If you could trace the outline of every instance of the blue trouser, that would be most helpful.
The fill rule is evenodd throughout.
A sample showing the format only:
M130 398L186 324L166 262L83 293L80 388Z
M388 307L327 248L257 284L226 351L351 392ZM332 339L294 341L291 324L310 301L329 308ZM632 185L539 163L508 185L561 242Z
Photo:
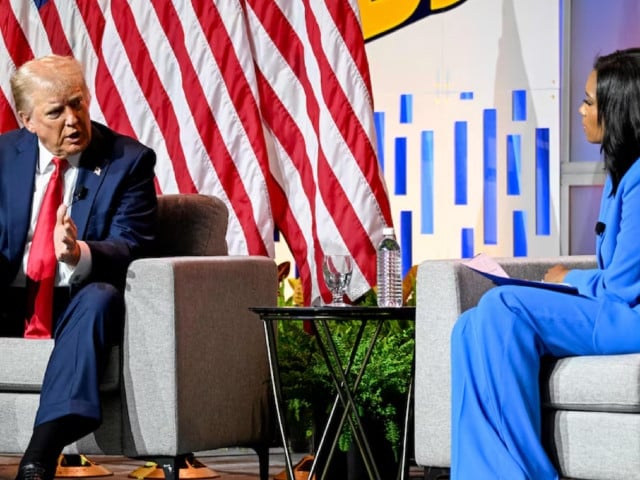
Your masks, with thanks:
M72 298L69 304L57 321L54 334L54 347L44 376L40 398L40 403L35 422L36 426L63 416L72 414L101 420L101 406L99 396L99 383L110 348L121 339L124 317L124 302L122 293L110 284L102 283L90 283L78 291Z
M516 480L550 480L559 478L541 443L541 411L539 385L540 356L547 354L558 357L574 355L617 354L640 352L640 315L626 304L610 299L598 299L569 295L536 288L506 286L493 288L484 295L477 306L463 313L453 328L451 344L452 392L452 429L451 480L476 480L493 479Z

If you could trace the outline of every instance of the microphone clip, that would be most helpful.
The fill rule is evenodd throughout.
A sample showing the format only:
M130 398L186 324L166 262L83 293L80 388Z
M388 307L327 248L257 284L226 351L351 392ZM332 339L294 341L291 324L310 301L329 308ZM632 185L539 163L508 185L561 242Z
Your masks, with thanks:
M77 188L74 193L70 206L74 204L78 201L82 200L87 197L88 189L83 185Z

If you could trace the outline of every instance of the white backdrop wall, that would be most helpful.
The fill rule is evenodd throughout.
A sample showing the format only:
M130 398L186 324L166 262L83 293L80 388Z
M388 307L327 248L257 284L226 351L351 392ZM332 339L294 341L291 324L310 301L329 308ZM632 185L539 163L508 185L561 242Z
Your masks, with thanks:
M404 270L426 259L464 257L483 252L496 256L545 256L559 254L559 173L560 9L557 0L520 1L516 0L467 0L447 3L448 7L369 41L367 47L372 81L380 160L383 164L396 229L402 245Z
M559 253L558 207L559 187L559 9L557 0L526 2L511 0L468 0L445 12L435 14L367 43L377 121L386 181L391 196L395 224L405 245L410 233L412 253L407 263L415 264L430 258L455 258L483 251L495 255L553 255ZM508 138L519 140L520 150L511 159L520 161L514 166L519 188L508 189ZM461 143L460 132L455 138L456 122L461 133L466 125L466 185L460 185L465 167L456 166L455 145ZM548 153L547 178L540 178L540 158L536 158L536 137L544 139L545 130L548 134ZM492 141L486 130L485 117L496 114L495 172L485 153ZM433 178L425 170L430 164L422 159L425 135L433 139ZM403 139L406 139L406 194L401 184ZM514 119L514 95L517 100L524 101L525 113ZM467 191L466 201L456 201L456 184ZM537 206L536 196L548 191L548 202ZM495 187L495 206L488 194ZM462 239L472 231L472 244ZM489 233L494 221L494 214L497 230ZM547 183L536 188L536 179Z

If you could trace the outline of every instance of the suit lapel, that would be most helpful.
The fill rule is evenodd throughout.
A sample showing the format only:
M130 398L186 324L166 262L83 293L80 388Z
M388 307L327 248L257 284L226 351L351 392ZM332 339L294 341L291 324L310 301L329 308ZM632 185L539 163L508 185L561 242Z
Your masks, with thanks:
M12 166L4 171L2 182L8 193L7 197L15 200L12 206L8 211L9 223L12 227L9 231L9 250L18 254L23 251L29 227L37 158L37 142L36 137L25 131L23 138L17 145L17 152Z
M77 235L79 239L83 239L87 230L91 212L99 190L108 170L109 164L106 157L101 152L107 151L101 147L104 140L100 133L94 127L92 130L92 139L90 145L81 156L75 190L78 193L82 188L86 193L83 198L75 200L71 212L71 216L76 226L78 231Z

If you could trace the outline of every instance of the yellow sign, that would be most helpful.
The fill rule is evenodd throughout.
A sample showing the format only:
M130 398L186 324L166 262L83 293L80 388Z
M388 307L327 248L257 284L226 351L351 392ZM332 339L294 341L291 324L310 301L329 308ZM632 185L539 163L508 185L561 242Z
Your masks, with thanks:
M463 3L466 0L358 0L361 16L363 33L366 40L388 33L432 14L451 9Z

